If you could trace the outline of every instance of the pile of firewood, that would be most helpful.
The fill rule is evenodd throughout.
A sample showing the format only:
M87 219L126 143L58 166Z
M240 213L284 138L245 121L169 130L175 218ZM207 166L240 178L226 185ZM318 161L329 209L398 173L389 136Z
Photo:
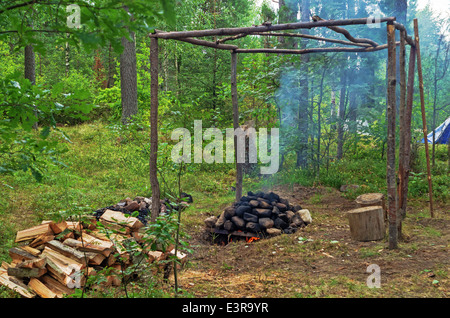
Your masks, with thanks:
M288 200L280 197L279 195L273 192L265 193L260 191L255 193L250 191L237 202L228 207L218 216L211 216L204 220L206 226L217 233L222 233L219 231L225 231L230 234L239 231L272 236L284 233L289 234L293 233L299 228L303 227L312 222L311 216L308 210L298 205L294 206L290 204Z
M121 282L121 270L137 261L125 248L127 242L135 241L137 247L142 241L142 234L145 226L139 219L117 211L105 210L98 219L107 229L111 229L111 235L106 235L104 231L96 227L97 221L93 215L93 222L84 222L64 221L60 222L44 221L39 225L22 230L17 232L15 240L18 246L10 249L9 254L12 259L11 263L3 262L0 269L0 284L16 291L24 297L29 298L38 296L42 298L58 298L74 293L75 288L80 288L85 285L87 276L94 275L100 270L108 267L114 269L106 276L107 281L102 283L102 286L119 286ZM145 261L140 260L149 263L166 259L170 255L174 255L175 250L170 247L169 252L155 251L145 251L148 256ZM186 255L178 252L177 256L182 262L186 259Z

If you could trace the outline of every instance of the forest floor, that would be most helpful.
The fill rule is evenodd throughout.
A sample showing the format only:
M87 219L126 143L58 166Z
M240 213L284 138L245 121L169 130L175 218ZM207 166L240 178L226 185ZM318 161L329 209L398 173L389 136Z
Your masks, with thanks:
M298 204L311 211L312 223L294 233L248 243L241 241L232 242L224 246L213 244L203 220L212 215L218 215L233 202L235 193L229 190L235 179L233 166L219 165L188 166L181 180L183 190L193 196L194 201L182 214L182 228L190 237L185 239L193 252L188 255L188 261L178 274L178 284L182 292L180 297L217 298L241 297L280 298L332 297L393 298L415 297L428 298L448 298L450 294L449 248L450 236L450 203L448 199L434 201L435 217L431 219L426 196L410 196L407 215L403 223L403 239L399 241L399 249L389 250L387 236L381 241L359 242L352 240L345 212L355 207L354 196L341 192L335 187L316 186L304 187L300 175L290 170L282 171L281 178L271 178L267 180L244 179L244 189L274 191L294 205ZM36 182L29 173L19 173L1 178L0 215L0 260L9 262L8 250L14 246L15 233L61 214L85 212L90 213L101 207L109 206L128 196L149 195L148 170L148 153L141 148L148 140L148 131L128 133L115 127L98 124L86 124L63 129L73 141L67 144L68 152L60 157L67 167L50 167L42 182ZM385 161L370 159L355 159L337 167L329 174L345 184L362 184L364 191L381 191L385 181ZM137 291L139 297L174 297L173 278L169 283L159 283L159 278L143 284L144 288ZM380 267L381 288L368 288L367 280L371 274L366 270L371 263ZM176 173L169 174L172 167L167 163L162 169L164 178L163 188L178 189ZM124 297L121 288L86 297ZM0 287L0 297L18 297L10 291ZM443 178L442 194L448 190Z
M211 237L199 226L207 215L202 213L195 215L195 203L190 209L189 215L185 219L196 218L198 222L189 221L190 226L185 229L191 236L190 244L194 251L187 266L178 276L180 288L196 297L257 297L261 298L322 297L374 297L393 298L397 297L446 298L450 293L449 267L450 217L450 205L436 204L434 218L427 216L428 207L422 202L410 201L406 219L403 223L403 239L399 241L399 248L393 251L388 248L387 234L383 241L358 242L351 239L348 222L343 212L356 207L354 201L347 199L335 188L295 186L281 186L271 189L293 204L298 204L310 210L313 220L311 224L293 234L284 234L280 236L248 243L244 241L232 242L224 246L211 243ZM366 270L371 263L379 266L381 282L380 288L369 288L366 281L373 272Z

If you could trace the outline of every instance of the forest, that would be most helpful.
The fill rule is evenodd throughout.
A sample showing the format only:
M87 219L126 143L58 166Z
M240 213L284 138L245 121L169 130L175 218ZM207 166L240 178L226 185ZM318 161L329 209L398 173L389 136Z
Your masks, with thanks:
M411 0L95 0L5 0L0 2L0 298L295 298L445 298L449 297L450 179L450 1ZM374 204L361 203L362 197L378 193L382 197ZM373 213L365 219L352 217L362 210ZM373 232L380 234L377 238L358 239L356 235L368 236ZM403 110L409 107L409 122ZM240 140L235 130L244 132Z

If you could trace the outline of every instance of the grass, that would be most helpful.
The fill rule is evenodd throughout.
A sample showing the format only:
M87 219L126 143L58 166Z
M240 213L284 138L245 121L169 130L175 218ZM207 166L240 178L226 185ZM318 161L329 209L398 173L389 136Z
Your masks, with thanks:
M235 192L230 188L234 185L235 173L231 164L206 165L190 164L185 166L180 177L181 190L193 195L194 203L182 214L182 224L186 231L195 236L191 241L196 256L180 277L195 285L186 284L184 297L222 297L226 295L250 295L278 297L380 297L418 295L441 297L447 292L448 268L443 264L417 263L413 272L383 282L382 290L367 288L365 281L365 264L356 271L354 264L384 262L382 268L389 267L387 261L405 267L404 262L417 262L417 258L427 254L427 249L440 253L448 248L447 233L444 226L448 216L445 212L449 195L443 186L449 177L443 173L433 176L437 186L435 194L440 219L430 221L428 208L422 190L426 176L420 172L413 176L412 191L409 207L412 211L405 221L404 232L408 240L400 243L400 251L387 251L386 240L358 246L346 239L347 230L339 202L353 199L363 192L383 192L385 188L385 161L367 156L330 163L329 170L322 168L319 177L293 166L294 158L287 156L286 167L274 176L244 179L244 192L271 189L275 186L283 186L286 194L294 194L298 186L318 188L303 202L313 213L314 225L295 235L285 235L251 244L236 242L224 248L207 244L197 237L203 226L203 220L210 215L217 215L234 200ZM128 130L100 123L92 123L63 128L73 143L66 143L69 151L57 158L67 166L49 166L42 182L37 183L30 174L18 172L10 176L1 176L0 183L2 194L0 198L0 261L9 261L8 249L13 246L16 231L35 225L46 219L55 218L60 215L86 213L115 203L127 197L151 195L148 171L148 130ZM160 182L163 198L178 193L178 166L169 161L170 147L162 141L159 150ZM148 281L133 285L133 297L169 297L173 294L166 285ZM344 184L359 184L358 189L342 194L335 190ZM434 285L419 271L431 269L440 283ZM91 296L108 297L123 297L119 292L112 291ZM0 297L14 297L14 293L0 287ZM348 268L351 272L345 272L342 267Z

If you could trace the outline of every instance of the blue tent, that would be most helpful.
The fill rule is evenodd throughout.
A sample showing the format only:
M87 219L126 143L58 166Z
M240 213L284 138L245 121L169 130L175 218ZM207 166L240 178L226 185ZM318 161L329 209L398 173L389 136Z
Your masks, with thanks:
M438 144L447 144L450 138L450 117L448 117L441 125L434 130L435 134L435 143ZM433 139L433 132L432 132L427 135L427 137L428 143L432 143ZM422 138L421 143L424 143L424 138Z

